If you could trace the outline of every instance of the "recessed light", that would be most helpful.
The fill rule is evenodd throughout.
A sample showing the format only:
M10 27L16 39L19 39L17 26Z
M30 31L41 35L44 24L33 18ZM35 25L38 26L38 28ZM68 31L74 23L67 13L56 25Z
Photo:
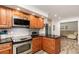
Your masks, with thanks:
M20 10L20 8L15 8L18 10Z
M44 16L41 16L41 18L44 18Z
M56 17L57 17L57 14L53 15Z
M35 15L35 13L32 13L32 15Z

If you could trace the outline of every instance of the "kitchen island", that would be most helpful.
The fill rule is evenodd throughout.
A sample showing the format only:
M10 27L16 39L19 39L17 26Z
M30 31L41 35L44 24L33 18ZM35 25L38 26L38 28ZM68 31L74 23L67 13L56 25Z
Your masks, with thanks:
M60 36L55 35L43 36L45 35L41 35L37 36L34 36L32 42L32 52L34 53L39 51L42 50L50 54L56 54L60 53Z

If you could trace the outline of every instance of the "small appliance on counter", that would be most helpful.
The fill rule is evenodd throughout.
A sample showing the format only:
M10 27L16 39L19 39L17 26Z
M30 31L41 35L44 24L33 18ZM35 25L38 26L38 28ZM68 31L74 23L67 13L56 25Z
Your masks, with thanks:
M7 34L7 30L1 30L0 33L0 35Z
M0 40L3 39L8 38L8 34L7 36L8 33L7 30L1 30L0 33Z
M32 36L31 34L32 37L39 36L39 32L32 32Z
M35 29L37 30L31 30L31 35L32 37L40 35L39 34L39 29Z

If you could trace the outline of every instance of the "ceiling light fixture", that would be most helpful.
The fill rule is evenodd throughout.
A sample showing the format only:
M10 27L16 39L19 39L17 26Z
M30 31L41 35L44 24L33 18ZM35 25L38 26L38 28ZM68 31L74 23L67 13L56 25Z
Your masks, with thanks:
M18 10L20 10L20 8L15 8Z
M32 13L32 15L35 15L35 13Z
M54 16L57 17L56 13Z

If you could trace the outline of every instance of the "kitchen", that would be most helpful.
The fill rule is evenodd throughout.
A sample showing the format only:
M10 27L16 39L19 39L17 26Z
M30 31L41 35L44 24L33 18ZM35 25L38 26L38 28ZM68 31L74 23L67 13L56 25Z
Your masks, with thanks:
M8 6L6 5L2 6L1 4L0 9L0 54L35 54L37 52L42 50L48 53L49 54L56 54L60 53L60 39L59 39L60 37L56 35L51 35L51 33L48 33L49 29L48 31L49 24L46 23L45 19L49 19L45 17L36 13L32 13L26 10L27 12L20 10L20 9L19 7L15 8L11 8L15 6ZM39 33L43 31L44 29L44 33Z

